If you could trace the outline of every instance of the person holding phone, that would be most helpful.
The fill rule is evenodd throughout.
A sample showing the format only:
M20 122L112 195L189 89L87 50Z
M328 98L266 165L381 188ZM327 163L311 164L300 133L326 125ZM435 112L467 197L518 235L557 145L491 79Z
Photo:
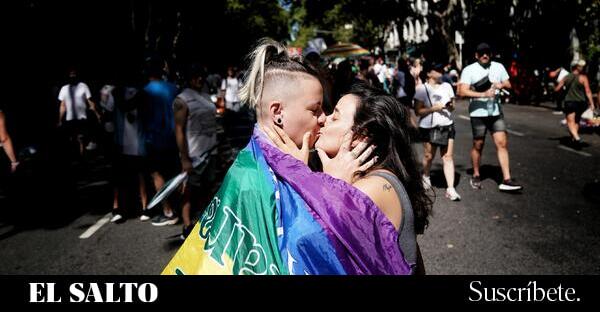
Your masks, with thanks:
M422 80L426 82L418 86L415 91L415 113L420 117L419 126L419 130L421 138L424 144L423 167L423 182L425 189L431 188L430 173L432 162L438 148L439 148L443 163L443 170L447 185L445 196L453 201L457 201L461 199L454 187L454 181L455 173L453 155L455 132L454 122L450 113L454 110L454 99L455 97L452 85L446 82L441 82L443 71L443 65L439 64L431 64L422 71Z
M521 185L517 184L510 174L509 159L507 144L506 126L500 104L500 91L504 89L510 89L511 85L508 74L503 65L497 62L491 61L491 48L487 43L482 43L477 46L475 57L477 61L464 68L458 84L458 95L469 98L469 110L473 136L473 145L471 153L473 168L473 175L469 184L475 189L481 189L480 167L481 155L487 130L491 132L497 149L497 156L502 170L503 180L499 187L500 191L517 191L522 189Z

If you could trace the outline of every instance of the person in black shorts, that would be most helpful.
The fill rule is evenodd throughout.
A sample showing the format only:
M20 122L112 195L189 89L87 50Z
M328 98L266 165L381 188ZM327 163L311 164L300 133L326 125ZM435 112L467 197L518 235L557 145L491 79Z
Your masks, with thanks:
M566 117L568 130L572 138L572 146L576 149L581 149L584 145L579 135L579 123L582 115L588 108L594 110L593 98L588 78L584 71L586 63L583 59L572 65L572 72L568 75L556 86L555 91L560 91L566 85L566 94L564 100L564 104L563 111Z

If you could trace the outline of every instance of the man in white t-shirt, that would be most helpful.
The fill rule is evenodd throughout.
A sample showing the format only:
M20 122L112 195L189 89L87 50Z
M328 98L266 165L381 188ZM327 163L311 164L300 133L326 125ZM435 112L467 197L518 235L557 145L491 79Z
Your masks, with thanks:
M550 78L555 79L555 85L557 85L570 73L566 69L562 67L559 67L554 70L549 72L549 76ZM555 93L556 108L555 113L556 114L562 114L562 109L563 111L562 105L563 99L565 95L565 90L563 87L560 91Z
M237 78L235 69L233 67L229 67L227 71L227 76L222 82L221 87L221 91L224 97L225 101L225 105L226 109L232 110L237 112L240 108L240 104L239 93L240 83L238 78Z
M64 124L71 140L76 140L79 142L80 152L82 156L84 148L83 140L86 135L88 126L87 123L87 116L86 111L88 107L94 112L99 120L100 116L96 109L95 103L91 99L91 93L89 87L84 83L79 80L77 71L72 69L69 72L68 78L69 82L61 88L58 97L60 103L59 118L58 125L61 126L64 118Z
M491 47L485 43L481 43L477 47L475 55L476 62L464 68L458 84L458 95L469 99L469 110L473 136L473 146L471 153L473 168L473 175L471 179L471 186L475 189L481 189L480 167L481 155L486 133L489 129L492 134L497 150L498 159L502 170L503 180L499 187L501 191L519 191L523 187L515 183L510 174L509 159L507 144L506 126L500 105L500 93L511 88L508 73L502 64L491 61Z

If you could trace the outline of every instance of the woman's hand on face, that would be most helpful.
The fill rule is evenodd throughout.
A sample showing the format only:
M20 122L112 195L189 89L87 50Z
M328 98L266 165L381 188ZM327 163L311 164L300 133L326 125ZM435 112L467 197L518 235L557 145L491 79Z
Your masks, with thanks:
M300 150L290 137L279 127L275 126L274 129L276 133L266 127L262 127L263 130L276 146L284 152L303 162L304 164L308 164L309 154L309 148L311 135L311 132L306 132L303 137L302 148L301 146Z
M328 174L335 178L341 179L348 183L352 183L353 178L356 173L367 170L377 162L378 156L373 157L369 162L365 162L375 149L376 145L371 145L365 140L359 141L357 145L353 148L351 148L352 142L352 134L351 133L344 135L344 140L337 154L334 158L329 158L325 151L317 147L318 154L323 166L323 172Z

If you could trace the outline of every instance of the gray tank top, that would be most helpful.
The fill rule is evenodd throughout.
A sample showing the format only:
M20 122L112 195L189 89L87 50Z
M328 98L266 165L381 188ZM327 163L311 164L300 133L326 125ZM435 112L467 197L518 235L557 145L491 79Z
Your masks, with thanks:
M385 172L374 172L369 174L369 176L378 176L387 180L393 187L399 198L402 210L402 216L399 231L399 236L398 243L408 264L411 268L411 273L414 274L417 266L417 245L416 236L414 228L414 214L409 196L401 182L395 175Z
M208 99L208 95L200 93L192 89L187 88L182 93L177 96L186 103L188 110L188 117L186 129L186 135L188 143L189 155L192 159L194 167L200 164L208 155L205 153L218 144L216 133L217 129L216 112L216 106Z

